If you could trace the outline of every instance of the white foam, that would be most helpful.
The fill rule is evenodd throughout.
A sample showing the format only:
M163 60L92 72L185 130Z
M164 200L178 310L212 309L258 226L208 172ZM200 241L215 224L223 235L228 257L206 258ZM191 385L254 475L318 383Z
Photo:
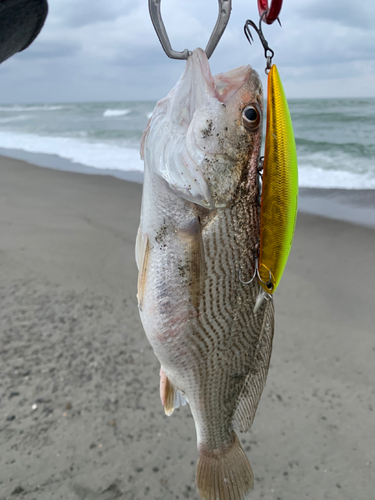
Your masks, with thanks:
M85 138L83 132L80 138L41 136L36 134L5 132L0 131L0 147L7 149L18 149L35 153L53 154L87 166L105 170L143 171L143 162L140 158L138 147L126 147L112 143L98 142L91 142ZM314 157L301 155L299 159L299 186L304 187L353 189L375 189L375 168L368 165L367 160L367 170L364 170L364 165L358 166L358 173L344 169L348 161L336 162L337 166L345 166L339 170L333 168L328 158L323 163L323 155L319 162L315 154Z
M152 117L153 113L154 112L150 112L148 113L147 114L147 118L150 119Z
M321 168L305 166L300 164L299 169L299 187L325 188L352 189L375 189L375 175L359 173L355 173L343 170L326 170Z
M303 153L298 153L299 173L299 185L302 187L325 188L354 189L375 189L375 167L369 159L357 157L354 162L353 157L343 152L329 153L317 150L317 152L307 154Z
M10 149L21 149L25 151L36 153L53 154L87 166L103 169L130 171L143 171L143 162L140 158L139 149L123 147L115 145L96 142L95 143L73 138L55 137L24 133L0 132L0 147Z
M103 116L104 117L110 117L123 116L129 114L131 110L129 109L108 109L104 111Z
M0 107L0 111L14 112L25 111L51 111L60 110L68 107L69 106L55 105L31 106L21 106L15 105L17 106L6 106Z

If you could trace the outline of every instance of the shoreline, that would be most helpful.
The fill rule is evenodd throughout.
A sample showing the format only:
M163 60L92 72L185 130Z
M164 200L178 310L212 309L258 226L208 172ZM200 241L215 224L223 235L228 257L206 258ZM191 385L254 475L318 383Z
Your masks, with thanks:
M170 417L166 417L159 398L159 365L143 331L136 301L137 277L134 248L140 213L142 186L107 176L79 174L40 167L0 156L0 373L0 500L21 496L23 500L60 498L76 500L114 500L118 498L156 500L181 498L196 500L195 473L197 458L196 435L189 407L180 408ZM276 318L274 345L267 381L251 431L238 436L254 470L255 488L249 498L279 499L322 498L333 500L372 498L375 473L373 437L375 356L373 295L364 285L375 280L374 252L375 232L365 227L303 213L299 215L291 254L275 298Z
M330 188L314 188L300 187L298 212L320 216L329 219L342 221L375 229L375 190ZM143 184L143 172L135 171L103 170L74 162L56 155L33 153L20 150L15 150L0 148L0 157L15 159L37 167L88 175L92 175L101 177L108 176L134 183Z

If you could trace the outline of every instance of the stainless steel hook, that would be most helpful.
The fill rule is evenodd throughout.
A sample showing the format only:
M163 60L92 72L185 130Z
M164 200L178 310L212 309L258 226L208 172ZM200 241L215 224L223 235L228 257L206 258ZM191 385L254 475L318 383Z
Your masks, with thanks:
M263 284L271 291L274 287L272 280L272 274L270 269L268 270L269 274L269 278L268 282L264 282L261 277L259 271L259 248L260 244L259 240L258 240L253 251L254 251L254 272L252 278L248 281L243 281L241 277L241 270L239 270L239 280L242 284L247 285L251 283L257 277L258 281Z
M167 56L173 59L187 59L191 52L187 49L181 52L176 51L172 49L164 24L162 19L160 7L161 5L161 0L149 0L149 10L152 23L161 44ZM219 6L219 11L218 18L212 33L205 50L208 59L210 58L225 30L230 18L232 0L218 0Z

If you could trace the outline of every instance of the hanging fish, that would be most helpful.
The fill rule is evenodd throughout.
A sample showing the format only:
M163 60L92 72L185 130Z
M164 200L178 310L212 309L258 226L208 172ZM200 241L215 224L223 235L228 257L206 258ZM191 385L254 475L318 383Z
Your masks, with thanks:
M257 180L262 131L263 92L259 75L249 66L244 66L213 77L204 51L196 48L188 58L185 69L178 83L166 97L158 103L143 135L141 147L145 165L141 220L137 238L136 257L139 271L138 300L141 318L146 334L161 365L160 380L161 401L168 416L181 404L188 402L195 422L199 455L196 480L202 500L242 500L253 485L252 469L236 433L251 427L266 379L271 355L274 326L273 300L266 301L254 312L254 306L261 289L258 280L244 286L238 276L252 276L255 265L253 249L259 237L260 218Z
M260 236L259 275L260 284L266 293L273 294L278 286L288 259L293 240L296 222L298 201L298 169L296 149L292 124L289 109L280 78L276 65L272 65L268 77L267 112L267 123L262 188Z

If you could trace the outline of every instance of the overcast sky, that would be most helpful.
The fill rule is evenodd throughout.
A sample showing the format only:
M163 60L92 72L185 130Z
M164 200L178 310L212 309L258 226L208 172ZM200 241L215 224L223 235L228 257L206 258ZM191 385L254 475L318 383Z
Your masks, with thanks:
M49 12L45 25L36 41L27 49L0 65L0 102L49 102L155 100L165 96L175 83L182 71L185 62L168 59L160 45L149 18L147 0L49 0ZM375 97L375 0L285 0L281 15L282 28L276 23L270 26L264 25L264 33L275 53L274 61L277 65L288 97ZM217 0L162 0L162 12L172 46L176 51L206 45L216 20L218 5ZM214 74L249 62L257 71L265 76L263 50L258 39L250 47L243 33L243 26L246 19L258 20L257 0L232 0L232 15L226 31L210 61Z

